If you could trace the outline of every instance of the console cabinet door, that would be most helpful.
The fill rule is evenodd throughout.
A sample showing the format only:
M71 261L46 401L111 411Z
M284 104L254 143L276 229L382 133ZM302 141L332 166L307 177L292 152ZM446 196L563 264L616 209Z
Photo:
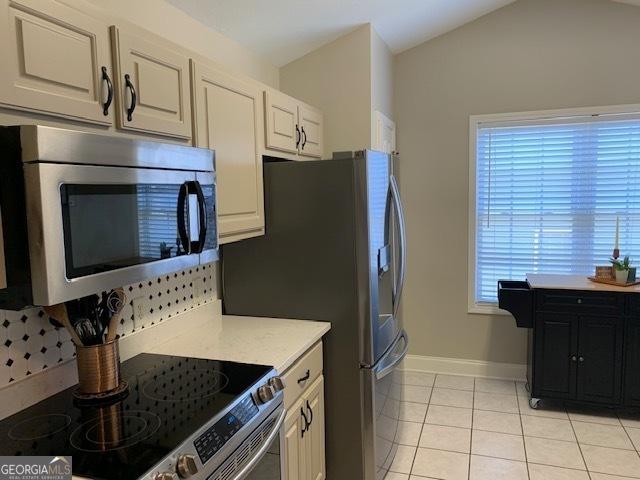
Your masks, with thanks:
M565 399L574 398L576 393L576 380L578 345L578 317L569 314L537 313L534 336L534 351L535 361L534 382L532 396Z
M305 399L303 395L289 410L284 423L284 434L281 445L282 459L282 466L283 480L306 480L306 473L307 469L306 460L307 458L305 437L302 436L306 426L302 411Z
M298 146L299 154L304 156L316 158L321 158L322 154L323 122L323 117L321 112L308 106L300 105L298 108L298 118L301 138Z
M625 399L625 404L631 406L640 406L640 315L633 311L633 317L627 320L627 329L625 338L626 374L624 383Z
M307 454L307 462L309 474L307 478L311 480L324 480L326 475L325 462L325 429L324 406L324 379L322 374L307 390L304 396L305 406L308 412L310 423L309 430L305 435Z
M262 128L261 90L256 86L245 83L226 73L192 61L192 87L194 94L195 142L197 146L215 150L217 189L218 230L221 244L264 234L264 207L262 161L260 144Z
M593 316L581 316L579 320L580 326L578 356L577 399L585 401L611 404L620 402L621 396L623 337L623 319L619 317Z
M296 100L286 95L276 91L265 91L265 108L266 148L297 154L300 138L300 133L297 116L298 116L298 104Z
M107 99L108 83L112 78L107 25L74 9L50 0L0 0L1 15L0 26L0 104L12 108L44 113L87 122L108 125L112 123L112 108L105 112L104 105Z
M186 139L191 138L191 114L189 84L189 59L184 55L112 26L111 31L116 77L115 81L118 101L118 127L122 129L162 135ZM135 90L135 103L133 93Z

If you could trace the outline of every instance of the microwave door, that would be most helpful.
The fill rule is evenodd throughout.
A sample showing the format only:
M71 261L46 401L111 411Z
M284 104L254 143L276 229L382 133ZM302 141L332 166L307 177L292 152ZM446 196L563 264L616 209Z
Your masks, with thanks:
M196 182L200 190L201 197L198 201L202 208L195 209L198 214L198 219L192 219L192 222L196 221L199 228L192 233L192 238L197 238L202 237L201 245L199 249L200 261L201 264L217 261L219 258L217 225L216 220L216 193L215 174L211 172L196 172ZM204 217L200 222L199 213L203 211ZM201 230L203 224L205 231L203 236ZM196 199L199 197L195 195Z
M185 185L196 181L195 172L62 164L37 163L24 165L26 188L27 213L33 296L35 305L50 305L198 265L198 255L190 255L188 225L182 219L190 217L189 207L185 206L181 216L179 211L180 199L186 194Z

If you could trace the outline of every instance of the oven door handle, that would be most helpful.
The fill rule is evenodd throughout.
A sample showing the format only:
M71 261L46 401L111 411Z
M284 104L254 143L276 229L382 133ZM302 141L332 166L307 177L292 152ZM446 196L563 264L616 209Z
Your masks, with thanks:
M272 431L264 442L260 449L255 453L253 457L233 478L233 480L243 480L254 468L257 465L267 452L271 444L277 437L280 433L281 428L284 423L286 415L286 409L283 409L277 419Z

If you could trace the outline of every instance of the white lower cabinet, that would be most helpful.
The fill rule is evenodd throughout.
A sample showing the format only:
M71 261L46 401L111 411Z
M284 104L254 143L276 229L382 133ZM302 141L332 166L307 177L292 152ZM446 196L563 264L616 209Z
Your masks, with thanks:
M283 480L324 480L326 475L325 456L324 378L321 374L301 395L297 401L289 409L284 425L283 448Z

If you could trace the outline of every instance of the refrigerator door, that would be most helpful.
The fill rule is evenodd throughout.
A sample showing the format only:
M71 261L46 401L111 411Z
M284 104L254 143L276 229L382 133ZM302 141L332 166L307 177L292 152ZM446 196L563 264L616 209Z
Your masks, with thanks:
M394 460L401 434L400 407L403 400L402 373L398 367L406 355L408 347L408 338L406 332L402 330L393 345L374 368L362 370L364 397L363 422L365 445L364 451L365 459L365 480L380 480L384 478Z
M369 366L376 364L398 336L402 326L397 314L402 288L406 259L406 255L403 212L396 181L392 171L392 159L388 154L372 151L356 152L356 209L358 230L357 241L359 265L367 265L365 274L361 268L362 277L359 284L368 286L365 300L368 305L368 311L363 312L362 325L363 336L361 339L362 365Z

